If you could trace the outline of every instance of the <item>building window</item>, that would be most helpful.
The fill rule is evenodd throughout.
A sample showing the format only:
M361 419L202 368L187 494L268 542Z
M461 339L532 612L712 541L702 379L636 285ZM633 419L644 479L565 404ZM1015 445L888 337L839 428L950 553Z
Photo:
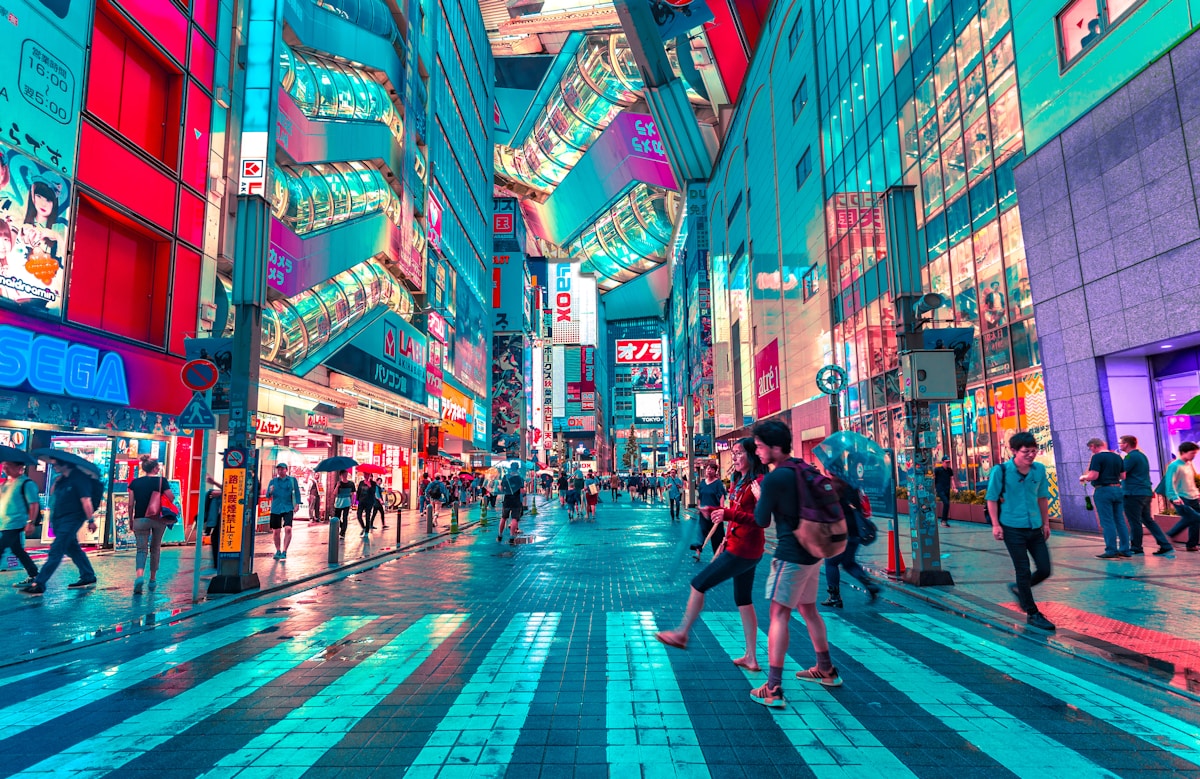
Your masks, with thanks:
M819 280L818 267L814 263L804 274L802 278L802 291L803 301L806 302L818 294L819 290Z
M811 160L811 148L807 148L796 165L796 184L798 190L809 177L812 171Z
M1056 17L1061 65L1065 69L1092 47L1117 24L1125 19L1143 0L1071 0Z
M795 51L801 37L802 31L801 22L803 17L799 12L794 20L788 36L789 54L794 54Z
M801 81L793 97L792 105L793 111L793 120L797 119L799 115L806 105L808 101L807 82L806 78Z
M726 223L728 229L737 215L742 203L742 193L739 192L734 202L727 215Z

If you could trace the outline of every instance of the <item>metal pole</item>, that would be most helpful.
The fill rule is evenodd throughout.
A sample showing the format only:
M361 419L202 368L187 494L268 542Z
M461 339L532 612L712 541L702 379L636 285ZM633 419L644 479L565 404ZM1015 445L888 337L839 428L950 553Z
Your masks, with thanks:
M684 448L686 463L685 475L688 475L687 501L686 508L693 508L696 503L696 478L694 465L693 442L694 438L693 429L692 406L693 398L690 394L684 397L685 437Z
M195 531L195 548L193 578L192 603L199 603L200 573L203 556L203 529L206 518L206 511L208 503L208 493L207 480L209 435L206 429L202 434L201 457L201 464L199 476L199 503ZM205 404L211 408L211 390L205 392Z

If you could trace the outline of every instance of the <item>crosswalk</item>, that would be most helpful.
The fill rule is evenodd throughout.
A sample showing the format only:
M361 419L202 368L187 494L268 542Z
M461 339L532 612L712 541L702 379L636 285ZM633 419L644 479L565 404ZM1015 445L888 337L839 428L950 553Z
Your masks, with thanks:
M520 613L485 622L459 611L426 615L398 631L376 615L337 616L288 631L279 618L244 619L94 672L68 670L74 663L0 678L0 690L32 692L0 709L0 732L5 740L36 735L55 752L7 749L6 772L19 777L99 777L135 768L150 757L181 749L211 722L236 717L267 694L280 706L247 722L243 735L204 739L206 749L219 752L189 775L299 777L317 766L333 767L369 736L376 747L387 744L374 730L417 684L450 677L441 667L447 655L472 655L452 675L465 679L424 705L419 718L433 725L413 730L385 772L411 779L511 776L521 745L547 727L531 714L539 697L563 701L563 673L551 671L550 660L567 656L572 621L557 612ZM899 746L895 733L912 711L937 724L933 733L994 772L1022 777L1069 776L1074 779L1122 776L1122 768L1107 751L1091 748L1097 733L1132 741L1135 750L1185 774L1200 773L1200 727L933 616L885 612L867 628L834 614L825 616L830 643L847 683L837 690L793 681L794 672L810 664L810 651L798 623L784 670L788 708L768 711L749 701L748 693L765 675L738 670L728 660L743 652L744 633L738 612L706 612L692 635L692 654L669 651L653 638L659 626L652 612L612 611L599 616L604 644L590 644L589 684L604 684L603 716L596 716L606 774L621 779L717 777L739 738L764 750L788 749L792 761L820 779L904 778L936 773ZM1062 702L1077 728L1043 732L1045 724L943 669L938 661L1006 674L1021 689ZM915 634L938 645L936 658L908 654L899 638ZM103 727L76 732L69 723L97 711L117 712ZM148 703L134 714L110 702L129 694ZM891 711L862 696L882 688L893 698ZM702 657L715 664L701 674L715 686L696 685L695 661ZM759 630L759 660L765 669L767 635ZM336 651L350 643L360 648L346 657ZM729 721L746 733L723 732Z

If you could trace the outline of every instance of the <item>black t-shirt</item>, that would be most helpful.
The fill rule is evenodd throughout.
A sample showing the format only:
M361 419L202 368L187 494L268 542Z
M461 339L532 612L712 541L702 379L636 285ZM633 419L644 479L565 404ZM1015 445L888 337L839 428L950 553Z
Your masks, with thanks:
M810 565L821 561L801 547L793 532L798 528L799 515L796 477L792 469L777 467L765 476L761 484L761 496L755 507L755 522L762 527L768 527L774 518L777 534L776 559L787 562Z
M952 485L953 469L946 467L939 467L934 470L935 489L940 492L949 492Z
M368 506L372 505L376 502L375 489L374 485L364 480L357 486L357 499L360 506Z
M568 486L567 480L565 476L560 476L557 482L557 488L560 490L567 490Z
M52 510L51 517L52 525L66 520L87 519L80 502L82 498L92 499L94 491L93 478L76 468L69 476L61 475L55 479L52 489ZM95 500L93 502L93 511L97 508Z
M1119 485L1124 467L1123 459L1115 452L1101 452L1092 456L1088 469L1095 471L1099 474L1093 484L1097 486L1106 485Z
M134 497L134 518L145 517L145 513L149 506L150 499L155 491L164 492L170 489L169 482L163 477L159 475L145 476L134 479L129 486L129 491Z

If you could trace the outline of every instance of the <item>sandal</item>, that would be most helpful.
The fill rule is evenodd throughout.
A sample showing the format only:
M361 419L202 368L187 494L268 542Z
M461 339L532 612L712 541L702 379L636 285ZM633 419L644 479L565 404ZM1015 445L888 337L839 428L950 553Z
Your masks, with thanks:
M744 658L737 658L732 661L734 665L738 666L752 673L758 673L762 670L760 666L756 665L749 665Z
M665 631L655 633L655 638L662 643L669 646L683 650L687 650L687 640L685 639L681 641L677 639L671 634Z

